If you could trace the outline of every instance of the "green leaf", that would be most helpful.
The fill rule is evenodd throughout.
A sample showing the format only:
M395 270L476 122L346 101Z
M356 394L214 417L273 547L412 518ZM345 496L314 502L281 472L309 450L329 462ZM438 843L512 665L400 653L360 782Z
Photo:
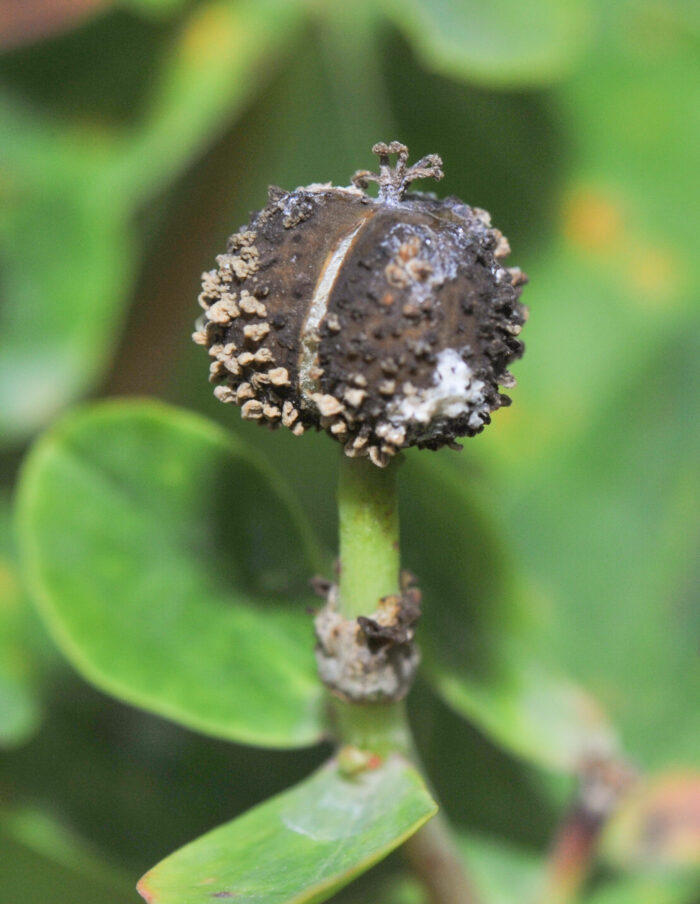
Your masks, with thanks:
M182 7L189 0L113 0L114 5L157 19L164 18L171 15Z
M102 189L106 197L125 197L136 210L149 197L160 191L223 132L284 58L285 51L296 35L301 21L300 3L284 0L244 0L235 4L224 0L210 0L195 6L172 41L152 90L147 109L138 128L125 139L104 175Z
M50 901L54 904L124 904L138 899L130 890L130 883L122 878L98 877L88 876L56 862L48 852L38 852L10 837L5 837L5 833L0 825L0 870L2 874L3 894L8 902L31 902Z
M75 125L58 118L42 117L10 96L0 95L0 129L7 137L0 147L0 263L3 304L0 308L0 443L20 442L56 416L64 407L85 392L102 375L119 336L138 261L138 234L133 221L230 123L264 81L293 35L300 16L296 4L266 0L237 4L213 2L198 5L173 38L155 78L147 108L135 127L116 129L92 120Z
M584 898L584 904L697 904L697 878L670 877L658 876L656 877L632 878L607 882Z
M0 496L0 748L14 747L23 743L31 737L39 726L42 710L37 678L36 650L32 642L32 632L26 601L21 589L15 550L10 528L9 507Z
M93 904L98 901L102 904L118 904L135 898L128 877L109 863L87 843L42 811L28 808L0 812L0 872L3 877L3 890L12 901L31 901L50 900L59 904Z
M4 338L0 359L0 434L4 443L21 440L49 420L97 375L117 334L125 293L133 273L134 248L125 228L125 213L118 197L107 204L95 192L95 179L104 161L104 144L95 136L95 146L85 144L56 124L37 117L18 104L0 96L0 123L7 138L0 150L0 166L5 174L0 219L0 249L1 287L5 300L0 310L0 331Z
M697 660L698 612L692 589L697 583L700 430L691 413L698 404L688 364L697 360L699 327L695 288L700 276L700 258L685 252L685 237L700 227L698 209L688 202L688 182L700 136L700 120L686 111L698 109L697 50L678 27L645 3L602 6L601 37L585 66L563 89L561 100L580 150L568 168L562 239L532 275L538 298L526 334L531 347L518 370L522 395L505 415L511 428L494 434L480 450L487 454L499 444L506 458L503 511L526 568L552 600L539 643L597 695L616 723L631 756L645 768L698 764L700 673Z
M3 597L4 588L0 586L0 749L20 745L32 737L39 725L41 717L41 705L35 684L32 663L27 654L27 644L21 636L21 630L17 623L19 614L10 610L11 601ZM0 561L0 584L11 578L4 571L4 565Z
M424 597L424 613L420 627L420 640L425 653L424 671L439 693L457 711L474 722L494 740L513 753L550 768L573 772L588 749L614 745L613 734L598 706L583 690L528 651L528 640L536 626L532 617L526 619L522 604L525 592L516 580L490 519L475 499L476 481L470 489L455 471L438 461L426 462L412 458L401 477L406 490L401 501L404 563L417 574ZM429 537L439 537L439 543L425 543Z
M560 771L575 773L588 751L602 748L613 752L617 746L614 733L601 709L585 691L556 670L512 650L503 644L503 672L484 681L469 675L466 667L461 670L435 667L431 676L436 689L455 710L475 723L499 745L537 765Z
M232 822L218 828L169 856L141 879L138 888L145 900L151 904L211 904L211 900L232 899L243 904L309 904L324 901L407 839L437 811L417 771L395 754L376 767L347 778L333 759L303 783L262 804Z
M630 757L645 768L698 763L697 611L691 590L697 582L699 482L696 475L700 436L691 413L697 405L688 363L698 359L698 311L693 290L700 273L698 256L685 253L685 236L698 231L698 211L687 202L688 180L699 139L698 118L685 112L698 107L697 52L685 34L647 3L601 4L600 35L581 68L557 90L567 146L576 145L576 155L562 154L556 242L536 246L531 260L518 259L533 279L523 294L533 313L523 334L528 350L514 369L519 381L512 408L497 413L492 426L471 442L455 466L468 486L479 469L488 473L490 514L511 550L512 564L536 590L539 624L527 636L529 655L581 682L610 715Z
M28 580L56 642L84 677L115 696L206 733L247 743L284 747L309 745L321 737L319 705L321 694L313 658L313 631L306 609L306 582L316 569L308 535L294 506L267 470L234 439L202 419L152 402L105 403L67 416L36 445L24 467L19 494L19 534Z
M587 35L587 18L585 5L579 0L535 0L521 4L513 0L497 0L487 3L468 0L384 0L384 9L419 52L426 66L446 75L501 87L526 85L531 86L546 84L561 77L577 57Z
M551 601L532 649L555 660L591 689L613 717L631 757L647 768L697 763L699 673L695 645L697 613L692 603L699 540L697 514L700 493L696 466L700 436L687 416L693 405L693 393L685 379L685 362L695 358L693 330L647 361L649 387L640 395L640 383L617 389L585 437L573 450L545 456L548 471L531 475L522 486L511 485L510 506L511 532L523 554L523 563L549 591ZM649 411L659 412L652 430L649 423Z

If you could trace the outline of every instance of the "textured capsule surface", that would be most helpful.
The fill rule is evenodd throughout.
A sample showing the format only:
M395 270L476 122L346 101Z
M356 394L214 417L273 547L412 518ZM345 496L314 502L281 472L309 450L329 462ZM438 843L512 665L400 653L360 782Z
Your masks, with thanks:
M410 182L427 176L442 177L441 162L434 154L408 167L406 147L394 143L373 148L380 158L379 173L358 172L348 188L319 183L287 192L272 187L267 205L229 239L226 252L217 258L218 268L204 274L199 302L204 310L193 339L210 350L210 379L219 400L241 406L242 417L275 427L282 425L299 435L309 428L322 429L341 443L349 456L366 456L383 467L398 450L413 445L435 449L480 432L494 411L510 400L498 390L515 384L506 367L523 352L519 334L527 313L518 300L525 278L519 269L503 266L510 247L499 231L491 227L488 213L451 197L442 200L407 191ZM369 180L380 183L377 199L364 192ZM389 166L389 154L398 154L396 167Z

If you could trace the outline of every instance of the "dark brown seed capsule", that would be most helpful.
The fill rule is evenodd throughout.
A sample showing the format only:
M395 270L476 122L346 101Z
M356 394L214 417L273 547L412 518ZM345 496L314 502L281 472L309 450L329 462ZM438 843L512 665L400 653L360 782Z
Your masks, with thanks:
M358 172L347 189L318 183L288 192L271 187L267 207L252 216L251 223L230 237L226 253L217 257L218 268L204 274L199 302L205 311L192 338L210 350L210 377L218 399L240 405L243 417L274 427L283 425L299 436L308 428L325 429L352 456L366 456L381 467L399 450L412 445L434 449L480 432L494 410L511 401L498 390L515 384L506 367L524 351L518 336L527 315L518 298L526 278L519 269L502 265L510 249L501 232L491 227L489 214L451 197L444 199L406 191L413 180L427 177L442 178L441 159L433 154L408 167L406 146L394 142L373 146L380 159L379 173ZM370 181L379 182L376 200L364 191ZM399 155L395 168L389 165L390 154Z

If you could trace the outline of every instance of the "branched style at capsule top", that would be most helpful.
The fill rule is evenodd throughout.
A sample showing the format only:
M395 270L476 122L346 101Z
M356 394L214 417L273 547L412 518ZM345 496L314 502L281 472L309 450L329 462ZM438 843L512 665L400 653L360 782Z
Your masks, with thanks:
M317 183L288 192L271 187L267 205L229 239L226 253L217 257L218 268L205 273L199 301L205 311L192 338L209 349L211 379L217 399L240 406L242 416L274 428L283 425L299 436L308 428L322 429L342 444L348 457L364 456L383 468L399 450L411 446L436 449L481 432L495 410L511 401L498 387L512 388L514 380L507 368L525 348L518 337L528 312L518 299L527 277L518 269L503 266L510 249L506 238L491 225L489 213L452 197L439 200L434 195L408 192L412 181L425 177L442 178L442 160L432 154L409 167L406 146L393 142L372 147L380 162L379 172L357 171L349 188ZM371 180L380 186L377 199L364 191ZM390 166L390 155L397 155L397 165Z

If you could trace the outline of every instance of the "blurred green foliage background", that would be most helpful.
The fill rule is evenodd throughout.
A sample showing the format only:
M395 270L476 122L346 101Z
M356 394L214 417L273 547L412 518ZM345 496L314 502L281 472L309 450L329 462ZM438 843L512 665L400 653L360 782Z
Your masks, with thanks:
M132 880L173 848L305 775L328 751L260 751L205 738L120 704L91 689L61 662L32 608L19 571L10 515L13 486L27 444L72 404L88 397L152 395L208 415L231 429L286 477L320 536L333 537L336 449L324 438L264 432L212 399L203 353L189 342L200 275L251 211L264 205L268 183L290 188L319 180L347 184L353 170L373 165L369 149L377 140L401 139L416 158L437 151L447 175L439 190L490 210L532 281L523 294L532 311L513 404L460 454L411 454L402 479L407 528L406 562L448 601L463 593L471 611L501 605L501 590L516 602L492 620L525 619L528 659L574 682L609 716L625 752L645 776L687 781L687 800L700 757L698 557L700 424L697 395L700 324L697 190L700 137L700 18L697 5L683 0L496 0L356 0L7 0L0 7L0 870L0 903L136 901ZM501 728L507 713L465 698L450 669L414 690L411 711L423 757L450 816L471 838L474 867L507 878L491 899L509 901L508 869L515 870L514 889L546 845L570 789L570 778L548 769L545 730L540 757ZM655 847L620 843L594 877L590 901L688 904L692 894L673 870L675 828ZM455 542L484 543L509 578L497 585L445 556L440 519ZM379 900L360 880L342 900ZM430 483L445 473L465 497L456 496ZM428 658L442 656L439 633L428 642ZM399 865L392 857L381 873L389 882Z

